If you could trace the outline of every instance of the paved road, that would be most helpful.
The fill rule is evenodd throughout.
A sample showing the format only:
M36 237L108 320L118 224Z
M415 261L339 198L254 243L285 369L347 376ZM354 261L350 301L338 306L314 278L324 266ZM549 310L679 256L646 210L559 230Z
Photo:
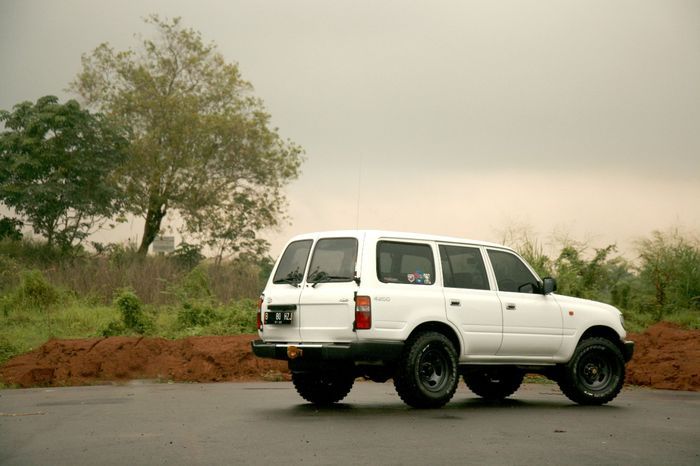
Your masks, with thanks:
M402 404L390 384L357 383L344 404L320 410L302 402L289 383L164 384L134 383L124 386L104 386L0 391L0 465L31 464L288 464L529 464L677 464L700 465L700 393L663 391L635 388L626 389L612 404L602 407L579 407L568 402L553 385L526 384L512 400L497 405L483 402L461 386L452 402L443 409L427 411L413 410Z

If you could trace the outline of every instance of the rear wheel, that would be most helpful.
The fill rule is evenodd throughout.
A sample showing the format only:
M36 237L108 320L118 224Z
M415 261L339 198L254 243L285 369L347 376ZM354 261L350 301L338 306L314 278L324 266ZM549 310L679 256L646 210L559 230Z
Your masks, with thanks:
M426 332L415 335L407 343L404 353L399 361L397 372L394 378L394 385L399 396L407 404L416 408L438 408L447 403L453 396L458 383L456 351L451 341L441 333L433 332Z
M323 406L332 404L340 401L348 395L354 383L354 375L342 372L331 372L320 371L316 372L292 372L292 381L296 390L302 398L314 404Z
M475 369L465 373L463 376L465 383L472 392L481 397L490 400L497 401L506 398L514 393L521 385L525 374L520 370L514 367L492 367L494 368Z
M614 399L619 393L624 383L625 375L625 368L624 359L618 347L612 342L604 338L589 338L581 341L570 361L564 366L558 382L561 390L570 400L583 405L602 405Z

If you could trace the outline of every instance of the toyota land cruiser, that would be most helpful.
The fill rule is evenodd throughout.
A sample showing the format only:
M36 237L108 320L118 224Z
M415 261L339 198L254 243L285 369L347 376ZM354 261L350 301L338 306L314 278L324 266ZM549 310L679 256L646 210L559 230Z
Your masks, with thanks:
M292 238L276 263L258 305L257 323L260 339L251 344L256 356L288 361L294 387L305 400L322 406L343 400L359 376L381 383L393 378L395 389L405 404L420 408L438 408L453 398L460 374L469 389L479 396L493 400L505 399L518 389L526 373L540 373L556 381L567 397L578 404L601 405L615 398L624 384L626 362L632 358L634 343L626 340L621 312L608 304L554 294L557 282L551 277L541 278L515 251L498 244L447 237L380 231L337 231L306 234Z

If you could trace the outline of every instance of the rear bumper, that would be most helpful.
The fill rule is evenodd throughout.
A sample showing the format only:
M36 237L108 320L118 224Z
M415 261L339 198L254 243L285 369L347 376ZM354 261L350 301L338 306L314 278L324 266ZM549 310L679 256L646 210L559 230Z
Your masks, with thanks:
M374 362L392 362L398 359L403 349L403 342L397 341L383 341L379 340L348 343L306 343L296 344L265 342L261 340L250 342L253 352L257 357L290 361L289 354L296 351L289 351L290 347L297 350L295 360L318 361Z
M623 346L623 355L625 359L625 362L629 362L632 358L634 353L634 342L632 341L624 341Z

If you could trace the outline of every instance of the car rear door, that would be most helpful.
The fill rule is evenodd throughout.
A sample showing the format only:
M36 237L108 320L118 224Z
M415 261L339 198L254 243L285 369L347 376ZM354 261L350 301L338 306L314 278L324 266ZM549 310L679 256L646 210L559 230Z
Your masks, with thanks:
M353 327L355 316L354 295L358 288L355 278L360 266L358 252L361 248L362 238L349 236L339 237L320 238L315 243L305 282L302 289L299 306L300 338L304 343L323 342L349 342L358 339Z
M502 307L496 291L491 289L481 248L474 246L441 244L439 248L443 278L445 305L447 317L462 333L464 343L463 354L471 356L488 355L495 356L502 343Z
M272 277L265 289L261 311L263 324L262 333L264 341L295 342L300 341L300 313L299 304L302 288L303 279L313 242L312 238L289 242L286 248L272 273Z

